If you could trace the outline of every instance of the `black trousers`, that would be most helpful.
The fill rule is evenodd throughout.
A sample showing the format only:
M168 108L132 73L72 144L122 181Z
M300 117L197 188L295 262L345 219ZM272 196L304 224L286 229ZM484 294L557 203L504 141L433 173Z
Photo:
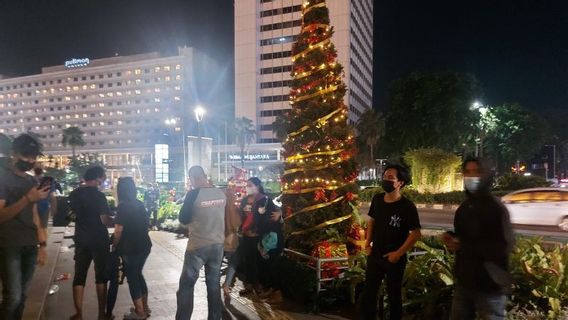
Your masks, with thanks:
M241 253L241 262L245 280L246 283L250 285L258 285L260 281L260 269L261 259L260 253L258 249L259 238L258 236L252 237L243 236L239 245L239 249Z
M398 320L402 319L402 283L404 272L406 265L406 257L402 257L397 263L390 263L386 258L370 255L367 260L366 280L362 308L362 318L366 320L375 320L377 313L377 299L378 291L383 280L386 276L387 294L389 301L390 320Z

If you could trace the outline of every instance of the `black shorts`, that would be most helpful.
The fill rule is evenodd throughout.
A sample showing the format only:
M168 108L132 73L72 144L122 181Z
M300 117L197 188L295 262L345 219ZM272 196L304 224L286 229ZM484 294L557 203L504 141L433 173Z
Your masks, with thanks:
M91 261L94 261L95 279L96 284L103 284L107 282L106 270L105 270L108 257L109 257L109 250L108 246L93 247L76 245L74 258L75 262L75 273L73 282L73 286L85 286L87 276Z

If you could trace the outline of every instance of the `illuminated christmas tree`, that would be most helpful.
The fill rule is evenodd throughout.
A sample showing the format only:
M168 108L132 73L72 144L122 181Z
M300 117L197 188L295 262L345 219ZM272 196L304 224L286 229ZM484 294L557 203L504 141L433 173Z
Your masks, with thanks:
M285 231L288 247L309 253L320 241L333 241L344 242L352 222L353 207L356 201L357 188L355 181L358 174L357 164L352 160L356 152L354 135L347 123L348 110L344 103L346 87L342 79L344 75L342 66L337 61L337 52L331 40L333 29L330 25L329 13L324 0L311 0L304 3L302 12L303 20L302 29L292 50L292 87L290 98L292 109L286 116L287 137L283 143L285 160L285 172L282 179L283 195L282 199L285 222Z

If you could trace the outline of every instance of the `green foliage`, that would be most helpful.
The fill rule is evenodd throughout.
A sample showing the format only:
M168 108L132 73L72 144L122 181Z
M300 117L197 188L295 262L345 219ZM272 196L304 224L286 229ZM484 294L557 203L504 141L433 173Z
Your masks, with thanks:
M408 163L411 169L411 174L413 178L413 187L422 192L440 192L461 189L460 170L460 166L462 159L454 153L447 152L436 148L422 148L420 149L412 150L405 153L404 158L406 163Z
M69 163L69 169L71 174L71 178L74 178L78 180L82 179L82 178L88 169L94 166L99 166L103 167L105 166L101 155L97 153L81 153L80 155L75 157L71 157Z
M423 253L411 259L408 263L403 282L403 301L405 301L405 313L409 316L405 319L443 319L448 317L451 306L451 300L454 282L453 273L454 255L449 253L434 237L428 240L433 246L429 246L422 242L417 242L415 247Z
M475 126L477 119L476 111L471 109L472 102L481 96L481 88L473 75L450 72L441 72L437 73L413 73L406 77L393 82L389 91L389 110L386 116L385 152L390 155L397 154L402 154L409 150L417 148L438 148L446 150L462 150L464 144L471 140L477 130Z
M544 187L548 187L552 184L543 178L538 176L526 176L513 174L509 174L499 177L496 181L496 190L508 190L512 191L517 190L531 188Z
M71 127L64 129L63 128L62 137L62 142L63 146L67 146L68 145L72 147L72 158L75 158L75 151L76 147L80 146L84 146L86 143L83 138L84 133L79 127L73 126L75 127Z
M168 201L164 201L166 202L161 203L159 208L158 211L158 220L160 223L165 221L167 219L177 220L179 216L179 213L181 208L181 204L177 204L173 202Z
M235 144L239 146L241 159L241 167L244 167L244 148L255 141L256 131L252 120L245 117L235 119L232 127L232 131L235 140Z
M356 128L358 133L357 140L359 146L364 146L363 148L359 148L360 152L358 156L361 162L367 166L375 166L375 153L378 142L383 137L385 130L385 119L382 114L374 111L374 109L367 109L360 117L356 125Z
M546 132L546 126L544 121L518 104L514 103L508 103L501 105L488 107L486 112L482 116L486 121L487 125L483 129L486 137L484 142L493 157L497 162L499 168L502 172L509 168L515 161L525 159L530 157L539 150L545 140Z
M511 271L515 281L514 292L512 298L513 303L526 308L546 311L549 319L559 319L558 317L564 308L568 307L568 245L557 245L550 249L545 249L542 245L542 238L533 238L519 240L511 258Z

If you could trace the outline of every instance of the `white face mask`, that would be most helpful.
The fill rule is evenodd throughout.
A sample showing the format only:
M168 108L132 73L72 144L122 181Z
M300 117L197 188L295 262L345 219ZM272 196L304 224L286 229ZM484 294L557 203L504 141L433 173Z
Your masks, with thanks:
M255 187L246 187L246 191L247 195L251 195L256 194L257 188Z
M476 192L479 190L481 179L480 177L464 177L464 185L465 189L471 192Z

